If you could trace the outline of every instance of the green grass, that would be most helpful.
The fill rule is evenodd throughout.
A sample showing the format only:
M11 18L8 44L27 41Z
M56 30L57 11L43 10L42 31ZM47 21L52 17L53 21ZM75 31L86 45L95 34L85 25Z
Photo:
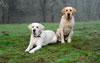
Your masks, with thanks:
M67 43L67 40L65 44L61 44L60 42L55 43L57 44L52 44L45 46L39 50L37 51L33 54L29 54L24 52L24 51L27 47L29 43L30 37L30 33L31 33L28 29L28 27L27 29L28 24L12 24L0 25L0 63L100 63L100 21L97 21L93 22L76 22L74 29L74 35L73 33L72 43ZM55 31L56 31L56 28L57 30L59 24L42 24L47 28L45 29L49 29Z

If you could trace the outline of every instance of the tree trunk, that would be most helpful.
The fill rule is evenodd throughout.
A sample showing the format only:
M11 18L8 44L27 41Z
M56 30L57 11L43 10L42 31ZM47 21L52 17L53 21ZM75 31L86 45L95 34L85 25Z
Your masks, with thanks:
M40 0L40 5L42 10L40 11L42 11L43 21L44 22L46 22L46 0Z

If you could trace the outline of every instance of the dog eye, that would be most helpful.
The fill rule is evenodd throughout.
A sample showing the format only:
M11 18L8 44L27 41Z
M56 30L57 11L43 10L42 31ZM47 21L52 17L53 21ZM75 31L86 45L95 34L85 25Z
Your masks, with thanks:
M31 27L34 28L34 26Z
M71 9L70 11L72 11Z
M40 28L38 26L35 28Z
M66 11L68 11L67 9Z

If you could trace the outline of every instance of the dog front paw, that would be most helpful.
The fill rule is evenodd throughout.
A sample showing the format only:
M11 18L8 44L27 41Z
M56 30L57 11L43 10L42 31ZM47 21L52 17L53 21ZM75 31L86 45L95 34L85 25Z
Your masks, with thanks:
M63 44L66 42L61 42Z
M26 49L25 52L29 52L30 51Z
M63 40L60 42L63 44L66 42Z
M68 43L71 43L71 39L68 39Z
M64 44L66 42L63 41L60 43Z
M34 51L29 51L30 54L34 53Z

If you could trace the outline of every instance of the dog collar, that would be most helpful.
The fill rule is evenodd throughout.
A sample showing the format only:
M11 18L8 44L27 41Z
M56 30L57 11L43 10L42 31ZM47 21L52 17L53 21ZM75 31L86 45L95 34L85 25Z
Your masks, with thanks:
M35 36L33 37L42 37L40 35L41 35L41 31L40 33L38 36L33 35Z
M37 36L33 36L36 37L42 37L39 35Z

